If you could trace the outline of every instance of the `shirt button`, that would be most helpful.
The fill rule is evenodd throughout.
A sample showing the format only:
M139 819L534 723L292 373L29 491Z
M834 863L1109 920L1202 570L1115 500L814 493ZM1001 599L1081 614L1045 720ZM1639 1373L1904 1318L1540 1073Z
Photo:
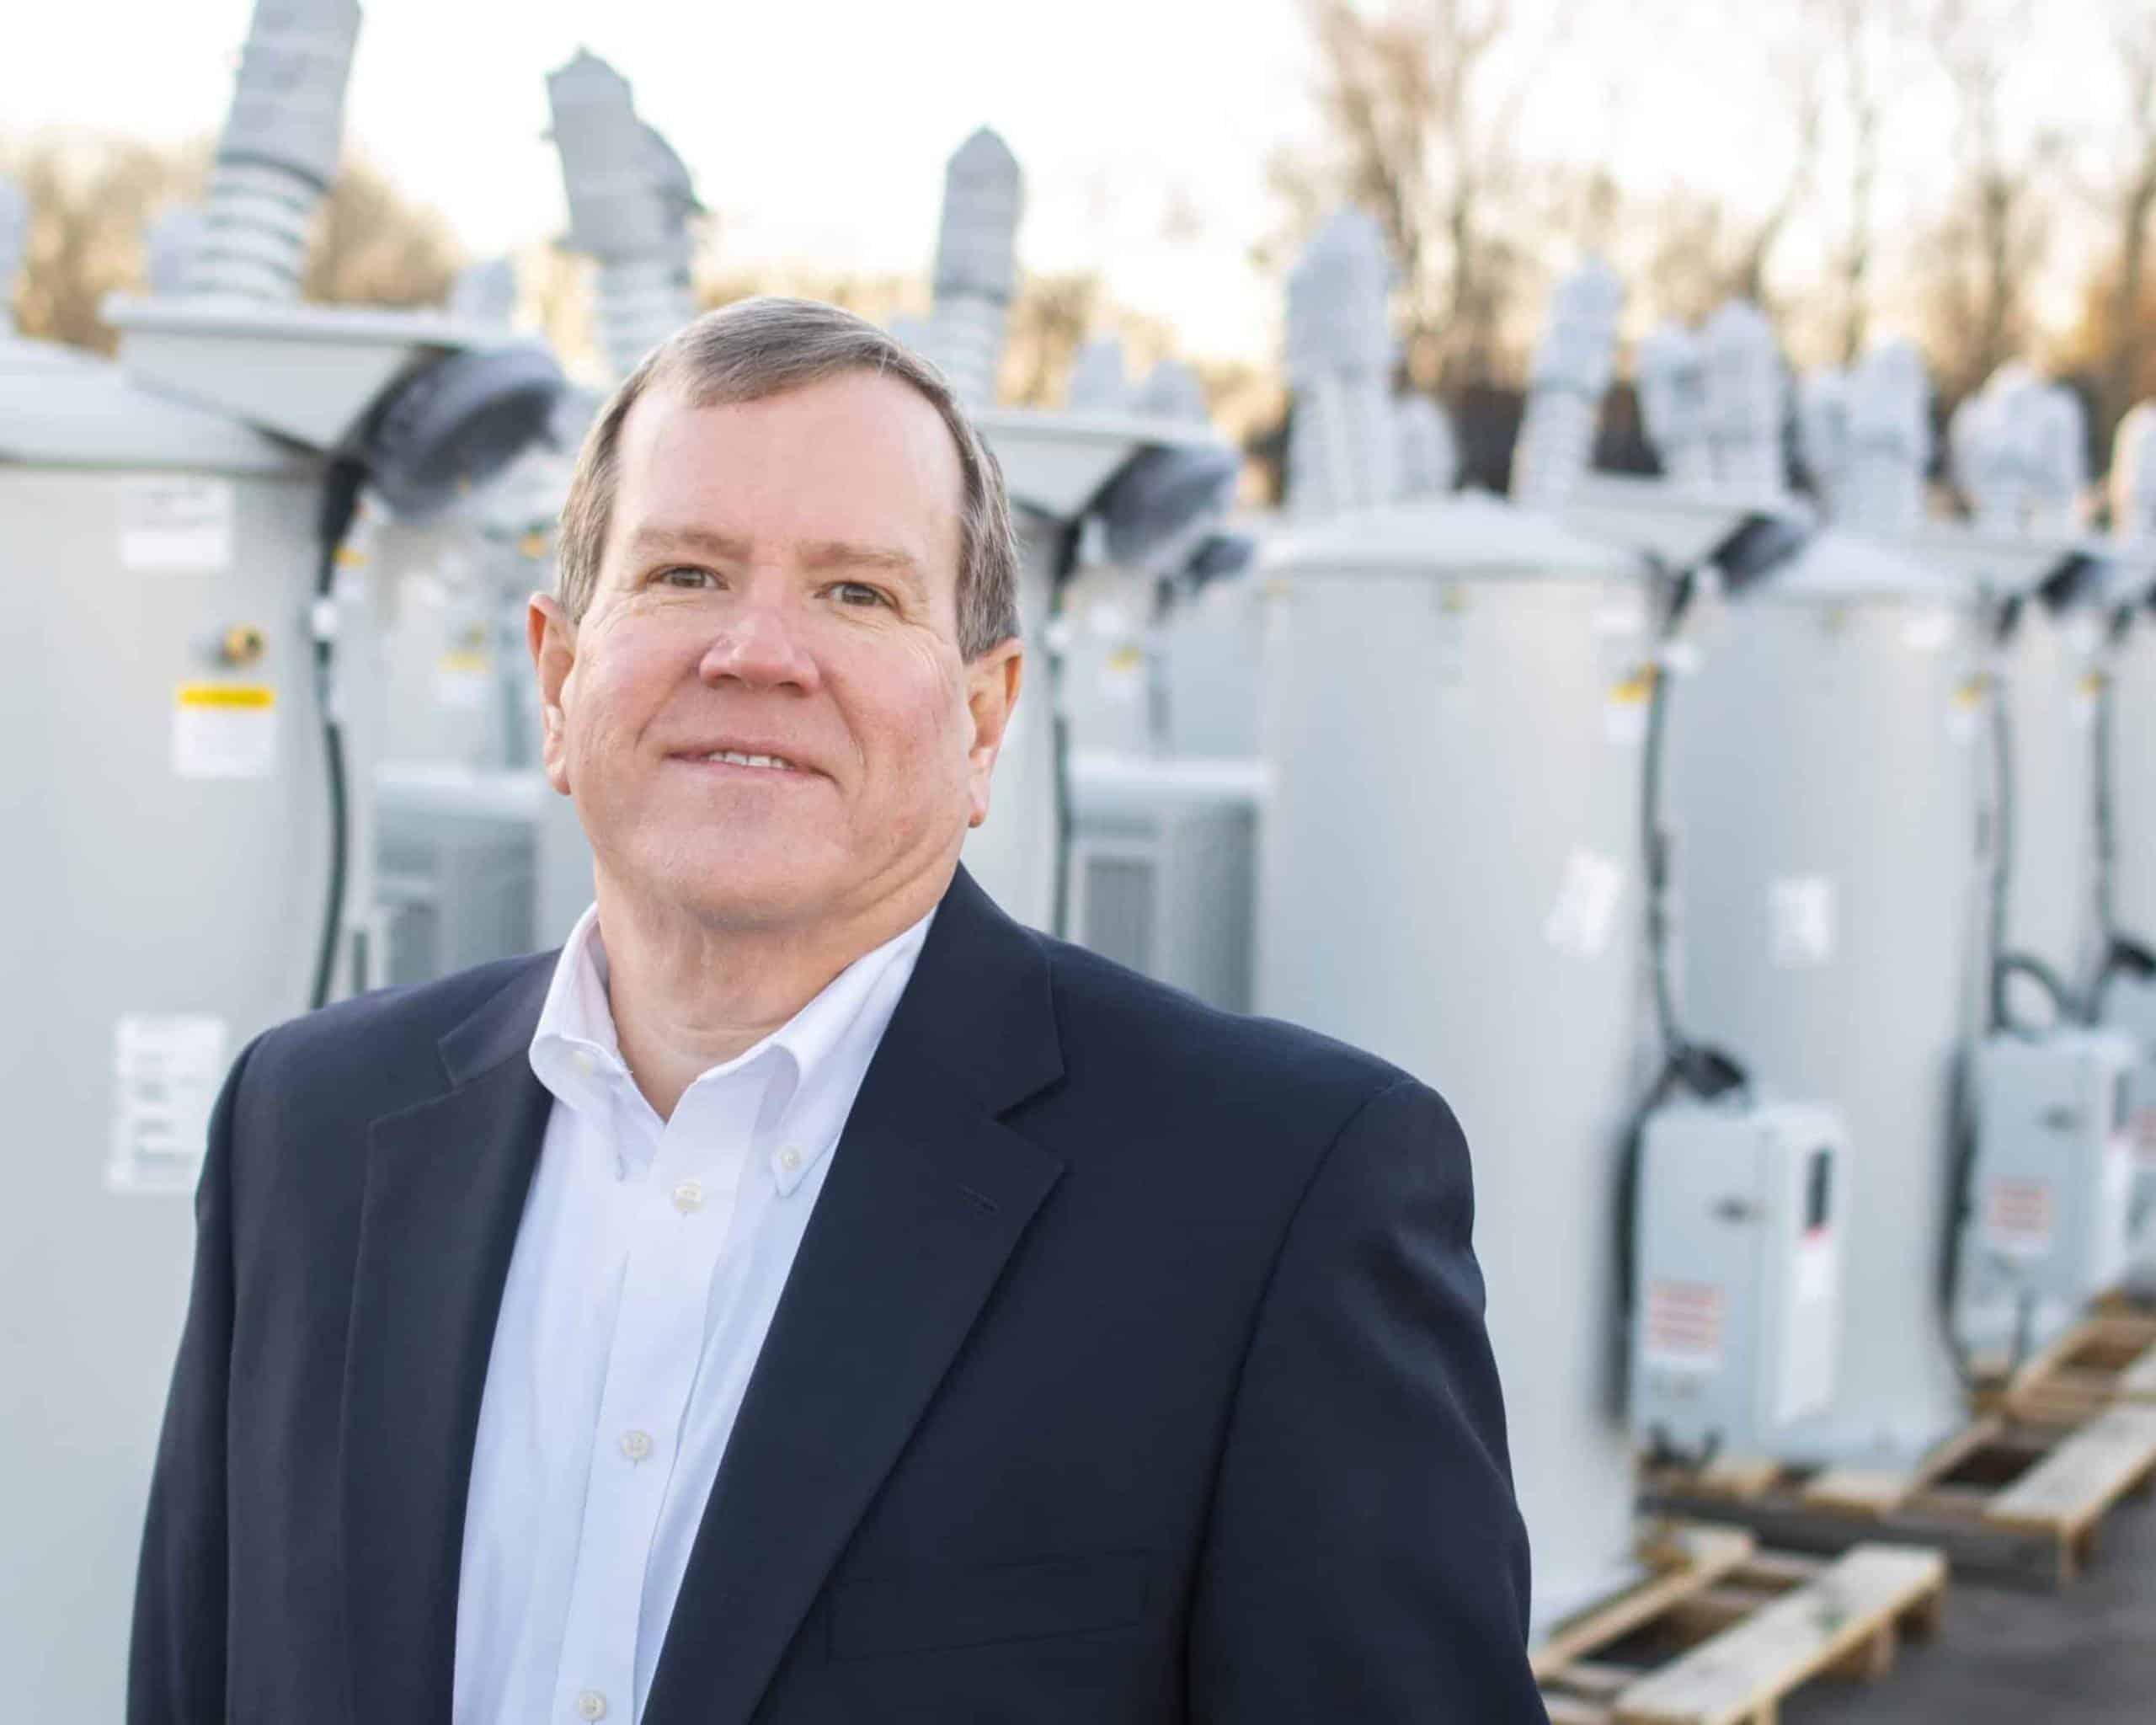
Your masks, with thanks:
M682 1214L686 1215L700 1210L704 1203L704 1192L700 1182L691 1179L682 1181L673 1188L671 1200L675 1207Z
M789 1145L781 1150L778 1159L781 1167L788 1173L797 1172L802 1165L803 1155L798 1147Z
M640 1430L632 1430L622 1435L620 1447L624 1455L632 1463L640 1462L650 1455L652 1448L652 1440L648 1434Z
M607 1712L607 1702L603 1694L592 1689L580 1691L576 1698L575 1707L579 1718L588 1722L596 1722L605 1717Z

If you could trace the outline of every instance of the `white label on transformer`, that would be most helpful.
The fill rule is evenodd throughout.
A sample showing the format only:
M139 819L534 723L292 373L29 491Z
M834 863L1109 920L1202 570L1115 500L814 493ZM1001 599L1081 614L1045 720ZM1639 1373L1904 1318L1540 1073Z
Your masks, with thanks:
M1825 876L1778 878L1769 884L1769 904L1771 961L1776 967L1785 969L1815 968L1833 962L1837 948L1837 903L1834 881Z
M1646 601L1635 595L1609 600L1596 606L1591 617L1593 633L1602 636L1621 636L1636 635L1645 631L1647 622Z
M1544 937L1550 945L1569 956L1588 960L1598 957L1608 946L1625 880L1625 871L1619 861L1589 849L1578 848L1572 852L1556 900L1545 924Z
M1952 611L1941 608L1926 608L1915 612L1905 622L1902 633L1903 643L1913 651L1928 654L1935 653L1945 648L1954 637L1956 619Z
M274 772L276 761L277 717L274 690L262 686L200 684L183 686L176 692L172 740L173 770L180 777L192 779L252 779L267 777Z
M123 567L132 570L220 572L230 568L233 559L234 489L230 481L179 477L141 477L122 481L120 499L120 558Z
M152 1015L128 1014L116 1021L115 1039L115 1106L105 1183L109 1190L131 1194L191 1191L205 1153L209 1121L229 1058L228 1026L223 1018L206 1014Z
M1718 1370L1722 1359L1724 1308L1722 1289L1714 1284L1656 1279L1647 1285L1644 1308L1642 1343L1644 1363L1652 1369L1702 1374Z
M1993 1251L2009 1258L2031 1259L2044 1257L2051 1248L2055 1226L2053 1195L2049 1181L2021 1178L1995 1177L1988 1183L1983 1210L1984 1241Z

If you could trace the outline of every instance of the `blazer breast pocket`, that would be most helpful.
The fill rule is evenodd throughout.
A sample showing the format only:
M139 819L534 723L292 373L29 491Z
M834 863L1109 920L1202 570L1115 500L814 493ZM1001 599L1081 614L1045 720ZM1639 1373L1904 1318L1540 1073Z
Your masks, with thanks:
M1108 1630L1138 1623L1144 1613L1150 1560L1143 1553L1113 1553L978 1569L920 1571L905 1576L841 1583L832 1591L830 1653L835 1661L933 1649L947 1649Z

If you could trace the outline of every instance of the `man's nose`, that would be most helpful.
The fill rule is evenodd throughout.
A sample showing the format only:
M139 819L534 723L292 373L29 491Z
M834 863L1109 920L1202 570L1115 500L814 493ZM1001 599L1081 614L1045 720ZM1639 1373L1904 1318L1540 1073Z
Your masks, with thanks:
M733 680L751 686L814 689L819 680L816 663L799 638L797 620L788 617L782 601L750 597L730 611L699 663L699 676L707 686Z

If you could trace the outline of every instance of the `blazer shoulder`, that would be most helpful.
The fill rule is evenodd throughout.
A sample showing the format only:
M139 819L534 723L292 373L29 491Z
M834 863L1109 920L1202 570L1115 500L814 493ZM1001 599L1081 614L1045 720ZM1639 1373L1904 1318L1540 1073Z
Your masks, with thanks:
M1244 1105L1292 1118L1307 1112L1332 1116L1336 1126L1378 1094L1414 1080L1395 1065L1331 1037L1281 1020L1229 1012L1076 946L1043 937L1050 966L1060 1033L1074 1071L1112 1065L1119 1077L1140 1091L1171 1085L1186 1095L1216 1099L1235 1098Z
M558 955L543 952L492 962L425 983L387 988L351 997L281 1023L261 1037L248 1063L249 1087L280 1089L327 1081L339 1093L356 1085L387 1101L416 1081L441 1082L440 1043L508 993L530 994L535 1011Z

